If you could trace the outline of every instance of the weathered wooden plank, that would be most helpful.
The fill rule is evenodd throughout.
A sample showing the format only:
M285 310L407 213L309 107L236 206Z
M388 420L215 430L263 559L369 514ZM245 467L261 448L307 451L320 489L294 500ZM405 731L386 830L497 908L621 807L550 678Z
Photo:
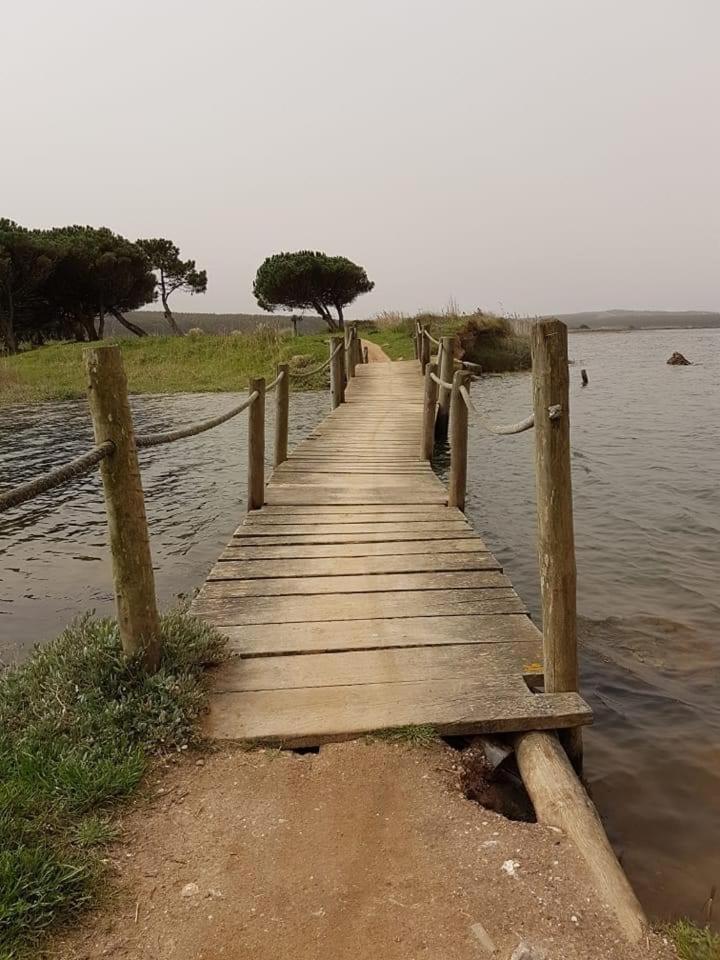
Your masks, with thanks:
M440 615L451 616L478 613L523 613L527 610L513 589L491 587L490 588L412 592L387 592L314 596L256 597L223 599L206 597L201 592L191 605L192 612L217 625L249 623L267 623L282 624L307 621L339 621L412 616L423 610L427 615Z
M265 504L270 505L292 504L297 505L336 505L340 504L351 505L359 503L388 504L422 504L446 505L447 497L443 489L438 485L438 492L419 491L413 488L385 489L381 486L366 489L360 497L357 491L345 491L341 489L320 490L298 487L280 487L270 483L266 489Z
M538 642L512 641L493 644L460 644L409 648L404 647L328 653L320 656L294 655L268 657L236 658L230 661L217 676L214 688L217 692L233 692L363 684L442 680L450 679L484 681L484 695L527 694L528 689L523 679L523 672L540 676L542 672L539 660L540 646Z
M391 542L446 540L451 537L458 541L465 539L476 542L480 539L471 529L452 532L448 530L430 530L399 532L386 531L322 534L324 533L286 534L267 537L258 537L243 534L244 528L239 528L239 533L234 536L232 543L236 546L251 546L257 542L264 542L282 544L339 544Z
M413 520L398 522L376 522L359 520L355 522L337 523L296 523L261 524L249 523L241 525L235 532L235 536L246 538L255 537L281 537L286 536L347 534L352 535L374 534L389 535L400 533L410 533L420 536L426 533L438 533L438 525L436 521ZM447 521L442 524L442 531L446 537L459 532L474 532L466 520Z
M510 587L512 583L498 570L486 570L395 573L348 575L207 580L201 595L206 599L214 599L241 597L271 597L322 596L334 594L451 590ZM422 598L418 598L418 603L422 603Z
M449 539L396 541L392 540L330 543L287 543L277 544L258 539L240 547L237 540L232 541L221 555L220 560L241 560L245 561L278 559L380 557L430 555L438 551L446 556L451 551L450 556L488 550L484 543L479 537L464 537L457 539Z
M207 581L275 578L340 577L350 575L365 575L406 574L410 573L485 570L502 570L494 555L481 551L473 553L443 553L379 556L331 557L308 559L258 559L247 561L220 560L209 573Z
M293 505L266 507L252 515L254 521L261 522L263 517L272 516L305 516L312 518L318 516L332 515L340 518L347 516L354 519L358 513L362 512L363 518L367 514L376 516L387 514L419 515L420 518L430 519L447 515L451 519L462 519L466 515L454 508L440 507L432 508L410 503L397 505L365 504L352 507L341 505L329 505L320 511L314 506Z
M477 614L448 617L440 616L415 616L403 618L345 621L339 630L336 622L301 622L284 624L280 631L275 624L229 625L222 628L233 651L244 656L254 656L296 653L318 653L343 650L430 646L450 644L523 642L540 646L542 638L537 628L524 613L505 614Z
M350 509L336 508L334 513L314 509L303 514L285 512L277 513L278 508L271 508L270 512L258 511L252 513L243 521L242 527L255 526L273 526L299 523L312 525L327 524L337 524L354 525L366 523L374 524L432 522L439 528L446 522L461 522L468 524L464 514L453 508L431 508L414 513L406 512L360 512Z
M242 739L279 743L289 746L312 745L352 738L378 730L429 723L441 734L471 734L558 728L591 722L591 711L577 694L532 695L485 695L483 681L436 680L431 682L394 683L220 694L213 696L205 728L207 734L216 739Z

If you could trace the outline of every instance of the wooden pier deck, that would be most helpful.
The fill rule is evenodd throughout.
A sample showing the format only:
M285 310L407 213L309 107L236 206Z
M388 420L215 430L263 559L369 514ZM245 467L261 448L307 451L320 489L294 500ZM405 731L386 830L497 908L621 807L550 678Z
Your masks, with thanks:
M427 462L420 459L423 383L417 362L360 365L348 388L346 401L328 416L274 473L266 488L265 507L248 514L217 562L193 605L193 611L228 636L235 657L218 671L206 730L217 739L243 739L301 746L346 739L380 729L428 723L441 733L466 734L570 727L591 721L590 711L578 693L542 694L542 638L500 565L460 511L447 506L447 492Z

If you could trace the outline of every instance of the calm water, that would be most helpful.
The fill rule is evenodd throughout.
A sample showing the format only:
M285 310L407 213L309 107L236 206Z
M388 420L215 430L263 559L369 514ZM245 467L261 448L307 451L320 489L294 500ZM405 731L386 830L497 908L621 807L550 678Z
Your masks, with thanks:
M596 724L587 734L587 771L594 796L641 898L657 917L681 912L698 917L713 884L720 883L720 587L720 401L720 330L573 335L571 341L573 468L584 690L596 713ZM0 523L0 541L5 553L0 582L0 656L14 660L88 608L112 612L111 585L99 478L92 476L9 514ZM241 417L216 430L171 447L147 450L141 456L159 595L163 603L196 588L242 515L245 490L246 417ZM502 562L535 615L538 611L531 434L496 439L473 427L468 513ZM91 439L85 402L17 409L0 415L0 482L23 480L84 450ZM134 412L140 429L160 429L221 412L233 401L227 394L135 398ZM530 377L518 375L475 383L472 392L492 417L507 422L525 417L530 405ZM298 442L329 409L327 395L294 394L290 442ZM676 348L699 365L685 368L667 367L665 360ZM587 368L591 385L580 388L580 366Z
M615 333L570 336L573 477L579 608L581 623L583 690L595 713L595 726L586 733L586 769L594 797L640 897L655 916L681 912L698 917L713 885L720 883L720 330ZM535 516L532 433L496 438L473 426L467 512L507 570L519 592L537 617L540 597L534 544ZM472 394L497 422L515 422L526 415L531 405L530 375L516 375L473 383ZM673 368L664 363L675 349L699 365ZM580 387L580 367L588 369L589 387Z

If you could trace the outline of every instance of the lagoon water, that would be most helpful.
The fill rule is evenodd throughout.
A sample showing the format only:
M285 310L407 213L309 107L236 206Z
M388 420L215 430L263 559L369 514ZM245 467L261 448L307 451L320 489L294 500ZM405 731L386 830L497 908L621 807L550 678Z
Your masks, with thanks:
M720 330L677 330L574 335L570 337L573 468L583 689L596 714L595 726L586 732L586 770L591 790L640 897L655 917L683 913L698 919L713 885L720 883L720 446ZM90 476L0 518L0 658L18 659L89 607L110 614L113 602L99 477ZM159 596L164 604L199 585L242 514L245 491L246 418L242 417L187 442L145 451L141 454ZM496 438L473 426L467 511L537 618L539 605L535 544L532 434ZM20 408L0 413L0 483L20 482L83 451L92 437L84 401ZM162 429L223 411L234 398L215 394L133 398L138 429ZM495 421L515 421L526 415L531 400L528 374L479 381L471 387L476 401ZM330 408L326 394L295 394L291 414L291 443L299 441ZM697 365L669 368L664 360L677 349ZM580 367L588 369L589 387L580 387Z

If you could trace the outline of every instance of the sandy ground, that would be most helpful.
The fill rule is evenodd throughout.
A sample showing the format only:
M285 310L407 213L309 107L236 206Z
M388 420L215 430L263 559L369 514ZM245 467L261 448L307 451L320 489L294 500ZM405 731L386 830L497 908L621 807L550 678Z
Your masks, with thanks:
M522 957L552 960L632 960L673 956L657 939L636 950L626 945L587 880L583 866L561 832L507 820L464 798L458 753L442 743L424 749L400 744L355 742L325 746L318 754L229 750L203 756L189 755L158 770L149 785L149 798L139 799L123 818L123 840L111 852L118 891L100 912L53 949L52 957L75 960L108 957L126 960L213 960L226 957L259 960L481 960L488 956L509 960L523 940L537 951Z
M367 348L368 352L368 362L392 362L390 358L380 346L371 341L361 339L361 345L363 349Z

